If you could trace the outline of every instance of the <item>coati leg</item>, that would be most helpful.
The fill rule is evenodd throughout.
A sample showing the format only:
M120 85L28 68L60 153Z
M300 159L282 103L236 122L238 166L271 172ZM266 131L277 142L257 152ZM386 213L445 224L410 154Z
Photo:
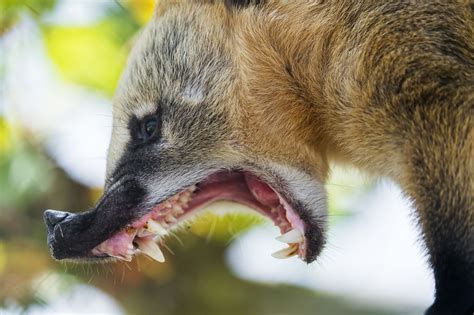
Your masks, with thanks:
M404 187L414 201L434 273L436 292L435 301L426 314L430 315L453 314L473 315L474 311L474 155L474 133L473 122L474 104L473 93L465 93L463 98L462 91L450 100L456 103L454 104L415 108L409 129L410 138L406 175Z

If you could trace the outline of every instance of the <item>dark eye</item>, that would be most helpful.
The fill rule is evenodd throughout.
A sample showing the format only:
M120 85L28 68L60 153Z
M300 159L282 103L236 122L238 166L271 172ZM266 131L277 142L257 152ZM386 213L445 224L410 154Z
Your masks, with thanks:
M151 117L141 122L139 132L139 136L138 138L143 141L147 141L157 133L158 126L158 122L156 117Z

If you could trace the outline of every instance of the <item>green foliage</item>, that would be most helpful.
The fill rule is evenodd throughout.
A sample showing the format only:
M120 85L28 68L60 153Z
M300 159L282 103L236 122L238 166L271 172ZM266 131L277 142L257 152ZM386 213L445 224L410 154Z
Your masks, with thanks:
M198 214L197 216L190 225L190 231L194 234L202 237L208 240L213 240L225 243L227 243L243 232L259 224L261 224L266 221L262 216L257 214L252 211L252 213L231 212L221 213L215 211L209 212L204 209L202 213ZM223 211L227 211L229 207L224 204L220 210Z
M7 126L4 120L0 117L0 188L0 209L5 209L24 206L34 200L42 193L46 191L51 183L50 163L41 156L37 154L36 150L31 143L26 142L20 134L12 128ZM5 213L0 211L0 215Z
M61 75L65 80L98 90L110 96L114 91L127 57L129 48L128 42L139 26L126 11L119 11L94 25L82 26L48 26L44 27L45 40L49 54L52 60L57 66Z
M28 11L34 16L38 17L43 13L51 10L56 5L56 0L0 0L0 34L4 33L4 32L18 20L20 14L24 11Z

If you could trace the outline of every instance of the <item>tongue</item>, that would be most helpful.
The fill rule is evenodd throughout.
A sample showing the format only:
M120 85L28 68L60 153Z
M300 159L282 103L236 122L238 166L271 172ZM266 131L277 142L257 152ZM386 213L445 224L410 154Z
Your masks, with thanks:
M278 196L271 187L270 187L265 183L261 181L255 176L249 173L245 173L245 179L248 187L254 197L261 203L268 206L273 207L278 206L280 203Z

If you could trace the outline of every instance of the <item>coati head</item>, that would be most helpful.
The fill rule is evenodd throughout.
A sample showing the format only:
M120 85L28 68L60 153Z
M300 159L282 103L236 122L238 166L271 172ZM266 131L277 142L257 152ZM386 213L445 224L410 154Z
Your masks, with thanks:
M296 255L309 263L315 259L323 247L326 210L325 192L323 185L327 170L325 159L320 154L309 149L308 117L297 111L299 104L283 104L258 103L258 96L272 95L272 80L278 80L271 75L261 78L262 82L253 81L246 75L255 71L247 61L267 56L249 56L244 44L249 26L241 24L264 8L265 4L242 1L172 1L159 4L155 16L142 32L132 52L116 93L113 110L113 129L107 164L107 177L103 196L93 209L77 214L48 210L44 215L48 230L48 244L54 259L103 260L111 257L129 261L135 253L142 252L160 261L164 259L157 243L172 229L178 226L206 205L218 200L228 200L244 204L272 220L283 235L278 239L290 245L274 255L281 258ZM259 83L264 90L255 90Z

